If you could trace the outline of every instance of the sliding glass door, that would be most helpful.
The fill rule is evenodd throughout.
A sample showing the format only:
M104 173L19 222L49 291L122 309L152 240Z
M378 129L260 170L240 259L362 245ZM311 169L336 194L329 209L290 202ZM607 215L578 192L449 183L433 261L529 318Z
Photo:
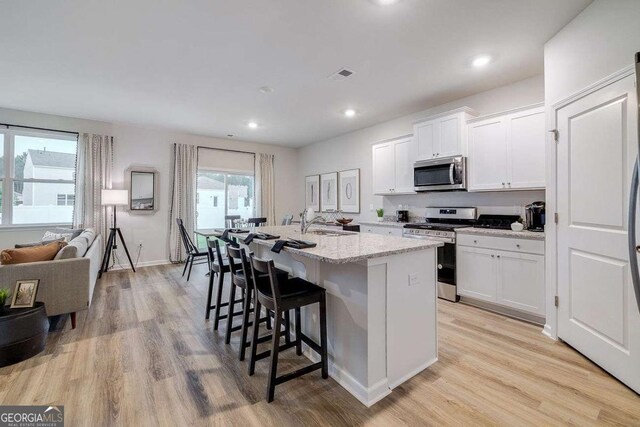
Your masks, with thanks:
M198 174L196 200L197 229L218 228L225 226L225 217L229 215L236 215L246 219L255 216L254 176L199 169Z

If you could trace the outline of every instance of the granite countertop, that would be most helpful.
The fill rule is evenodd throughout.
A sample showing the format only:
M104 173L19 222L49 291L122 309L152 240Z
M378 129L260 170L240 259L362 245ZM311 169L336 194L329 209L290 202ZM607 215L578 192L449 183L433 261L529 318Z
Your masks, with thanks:
M392 221L384 221L380 222L376 221L358 221L358 223L362 225L381 226L386 227L403 228L407 223L398 222Z
M534 232L526 230L520 231L507 230L499 229L492 229L469 227L467 228L462 228L456 229L456 233L479 235L484 235L498 237L517 238L535 240L545 240L545 232Z
M313 248L303 249L283 248L284 251L329 263L340 264L351 263L373 258L428 249L443 246L442 242L431 240L411 239L382 235L352 232L341 232L350 234L338 236L328 236L307 233L303 235L299 232L301 227L294 225L282 226L260 227L258 231L280 236L281 239L291 238L313 242L318 245ZM253 243L272 247L277 240L264 240L254 239ZM234 235L242 239L247 233ZM313 225L309 230L314 230Z

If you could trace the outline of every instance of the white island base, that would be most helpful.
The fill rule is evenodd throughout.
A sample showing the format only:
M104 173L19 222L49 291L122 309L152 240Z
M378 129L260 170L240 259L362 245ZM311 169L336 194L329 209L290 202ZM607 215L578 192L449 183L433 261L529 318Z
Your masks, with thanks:
M251 248L259 258L275 260L277 265L290 271L296 276L304 278L325 288L327 292L327 311L329 375L365 405L370 406L391 393L393 389L437 361L436 247L397 254L371 258L349 263L331 263L308 257L302 254L283 251L277 254L270 250L270 246L252 243ZM316 304L302 309L302 331L319 343L318 308ZM319 360L318 355L307 347L304 355L315 361Z

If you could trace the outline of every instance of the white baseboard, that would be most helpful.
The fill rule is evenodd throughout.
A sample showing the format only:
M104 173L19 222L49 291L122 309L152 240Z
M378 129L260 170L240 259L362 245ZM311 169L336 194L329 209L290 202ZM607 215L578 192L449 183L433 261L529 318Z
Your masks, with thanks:
M330 360L329 365L329 375L344 388L363 404L368 407L370 407L391 393L393 391L389 387L387 379L385 378L379 381L372 386L367 388L363 385L347 372ZM320 357L314 351L310 350L308 346L304 345L305 349L302 353L313 362L320 362Z
M542 329L542 334L555 341L557 341L557 339L553 333L552 332L551 326L549 324L545 324L543 330Z

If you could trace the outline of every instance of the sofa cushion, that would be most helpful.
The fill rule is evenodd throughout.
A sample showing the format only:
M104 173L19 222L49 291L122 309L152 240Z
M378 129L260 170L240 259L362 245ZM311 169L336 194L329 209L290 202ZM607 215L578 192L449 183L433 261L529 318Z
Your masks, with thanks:
M51 230L53 233L64 234L72 234L71 238L68 241L72 240L80 235L84 230L83 228L77 228L77 229L61 227L56 227L55 229Z
M60 249L67 245L67 242L56 241L44 245L25 248L3 250L0 254L0 260L3 265L28 263L32 262L53 260Z
M95 239L96 235L95 231L91 228L87 228L77 237L79 238L84 237L87 241L87 246L90 247Z
M85 239L74 239L65 246L55 255L54 260L71 259L83 256L78 254L83 251L83 248L86 248Z

